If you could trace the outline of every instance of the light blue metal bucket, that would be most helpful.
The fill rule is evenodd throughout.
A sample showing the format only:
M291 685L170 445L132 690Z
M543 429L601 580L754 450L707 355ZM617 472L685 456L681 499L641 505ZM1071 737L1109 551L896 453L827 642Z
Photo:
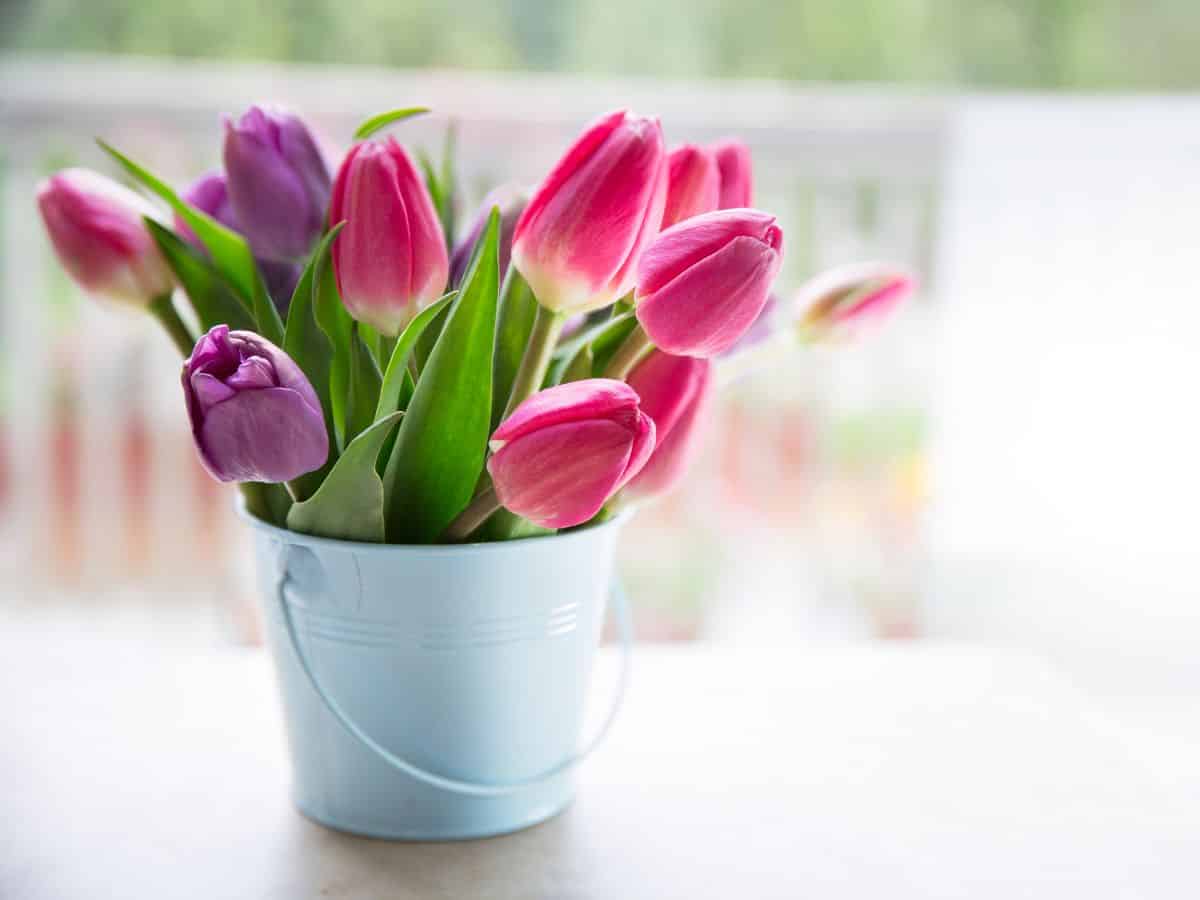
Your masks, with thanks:
M566 808L574 794L574 769L600 742L615 717L627 681L630 623L622 594L611 591L624 654L615 700L594 738L579 745L593 661L613 580L615 547L621 519L561 535L496 543L447 546L397 546L320 539L277 528L245 515L254 528L267 635L277 671L294 771L294 801L302 813L325 826L373 837L414 840L466 839L506 833L536 824Z

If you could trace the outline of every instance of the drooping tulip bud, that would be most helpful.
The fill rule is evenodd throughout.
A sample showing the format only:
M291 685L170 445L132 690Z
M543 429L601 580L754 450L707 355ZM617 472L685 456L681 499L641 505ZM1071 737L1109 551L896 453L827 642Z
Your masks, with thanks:
M246 331L230 331L227 325L217 325L201 338L183 367L182 383L196 447L203 465L215 479L226 482L235 481L286 482L321 467L329 456L328 436L320 402L307 377L286 353L259 335Z
M510 262L513 236L516 224L527 203L526 194L511 187L502 187L490 192L484 200L467 233L456 245L450 259L449 270L449 282L452 288L458 286L466 273L474 250L480 238L485 232L491 210L497 206L500 210L500 221L498 251L498 264L499 276L502 282Z
M546 528L566 528L586 522L598 512L606 501L641 470L655 446L655 425L639 408L638 394L625 383L604 379L586 379L546 389L525 400L493 434L490 444L493 453L487 465L499 501L508 509Z
M675 487L684 475L699 445L699 437L714 389L713 363L706 359L674 356L655 350L635 367L627 382L640 395L642 411L654 421L656 429L656 445L647 463L625 488L625 494L644 497L666 493Z
M229 198L226 176L219 172L211 172L202 176L183 192L182 197L190 205L212 217L224 226L240 233L240 229ZM270 293L281 313L285 313L303 268L297 263L264 259L256 256L256 263ZM175 215L175 226L179 234L199 249L203 249L201 242L182 217Z
M155 211L141 197L98 173L82 169L66 169L43 181L37 189L37 202L49 237L61 263L74 280L87 291L116 301L142 306L170 292L173 282L171 273L143 222L145 216L155 217Z
M660 348L675 355L707 357L719 354L739 339L756 319L767 298L782 257L782 232L772 215L752 209L731 209L708 213L688 219L662 232L642 255L637 271L636 316L649 339Z
M714 144L711 149L716 159L720 174L719 209L750 207L752 203L753 183L752 162L749 148L741 141L734 139L728 139Z
M352 317L389 336L396 336L418 311L441 297L448 281L448 257L441 225L426 186L406 151L391 137L384 142L361 142L349 151L336 176L330 210L330 223L346 222L333 244L332 256L342 301Z
M708 150L693 144L686 144L672 150L668 156L668 190L662 225L664 229L693 216L717 209L720 194L721 180L716 160Z
M799 318L797 324L801 337L808 340L825 340L847 338L859 333L862 329L883 319L914 291L917 281L909 271L889 263L867 262L838 267L816 276L800 288L793 303Z
M586 129L538 188L517 223L512 252L513 264L528 282L542 307L558 313L579 313L603 307L627 293L632 286L637 259L660 229L666 195L667 175L662 132L658 119L617 111L604 116Z
M301 119L287 112L253 106L238 121L226 120L223 156L230 203L240 228L257 257L268 260L293 262L304 260L323 231L331 186L328 167L311 133Z

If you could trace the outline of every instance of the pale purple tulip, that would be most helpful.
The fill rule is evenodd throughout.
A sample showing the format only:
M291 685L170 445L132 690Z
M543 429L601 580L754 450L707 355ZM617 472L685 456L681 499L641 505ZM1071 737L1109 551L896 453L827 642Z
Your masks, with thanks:
M734 139L729 139L716 143L710 148L715 157L720 173L719 209L750 207L752 205L753 181L752 161L749 148L741 141Z
M714 211L688 219L662 232L642 255L637 271L637 319L655 346L675 355L706 357L717 355L732 346L751 326L765 303L782 259L782 233L774 216L751 208Z
M172 290L173 278L142 218L155 216L154 210L142 198L108 178L85 169L66 169L43 181L37 189L37 203L49 237L61 264L76 282L89 292L116 301L142 306Z
M641 397L641 410L655 422L657 445L643 469L626 485L625 493L639 498L666 493L673 489L684 476L698 448L701 429L714 392L713 363L706 359L674 356L655 350L634 368L627 381Z
M311 384L295 362L282 350L254 332L230 331L227 325L217 325L201 338L183 367L182 383L196 447L205 469L219 481L287 482L324 465L329 453L328 437L321 405Z
M230 203L240 227L256 256L267 260L293 262L301 261L308 255L324 228L331 187L329 169L312 135L302 120L289 112L253 106L237 121L227 120L223 155Z
M693 144L686 144L673 149L668 156L668 191L662 223L663 229L696 215L717 209L720 192L720 175L715 158L708 150Z
M582 133L535 192L516 225L512 255L513 265L525 277L542 307L560 313L579 313L606 306L630 291L639 255L660 229L667 191L667 168L661 127L657 119L617 111L600 118Z
M442 228L428 190L407 152L391 137L383 142L365 141L354 146L344 160L335 179L330 214L331 223L346 222L333 244L333 261L342 301L351 316L389 336L396 336L419 311L442 297L447 285L449 262Z
M605 502L639 472L655 446L655 424L640 410L638 394L625 383L607 379L586 379L542 390L521 404L493 435L490 444L493 453L487 465L499 501L511 511L547 528L567 528L588 521L601 509Z
M527 203L526 194L511 187L503 187L490 192L481 205L468 232L456 245L450 259L449 268L449 282L452 287L458 287L467 270L477 243L485 231L491 210L497 206L500 210L500 217L498 241L498 265L499 277L502 282L509 267L513 239L516 223Z

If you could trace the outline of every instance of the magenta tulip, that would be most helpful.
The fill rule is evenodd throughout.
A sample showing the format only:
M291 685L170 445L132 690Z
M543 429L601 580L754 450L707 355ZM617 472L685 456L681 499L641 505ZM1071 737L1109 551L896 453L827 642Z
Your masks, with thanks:
M172 291L172 275L142 220L146 216L154 217L154 211L142 198L102 175L84 169L67 169L52 176L38 186L37 201L50 240L61 263L74 280L87 291L116 301L142 306Z
M752 203L753 183L751 154L748 147L740 141L732 139L719 142L712 146L711 150L715 157L720 173L719 209L750 207Z
M753 209L732 209L708 213L688 219L662 232L642 255L637 271L637 318L652 343L674 355L709 357L723 352L744 334L761 311L781 262L782 234L774 216Z
M662 225L664 229L693 216L717 209L720 194L721 180L716 160L708 150L692 144L686 144L672 150L668 156L668 190Z
M320 402L307 377L286 353L259 335L245 331L230 331L227 325L217 325L201 338L183 367L182 382L196 447L203 465L216 480L225 481L286 482L321 467L329 456L328 436Z
M522 403L496 430L490 443L493 453L487 466L501 505L545 528L567 528L590 520L607 500L639 472L652 452L655 444L655 424L639 409L639 395L625 383L600 378L577 381L543 390Z
M223 154L230 204L242 231L256 256L273 261L298 262L306 257L323 230L330 192L330 177L328 167L311 133L300 118L285 111L253 106L237 121L227 120Z
M802 336L811 340L826 340L850 337L885 318L915 291L916 279L908 270L886 263L868 262L835 268L815 277L800 288L795 299L795 309L799 317L798 327Z
M686 473L699 445L699 437L714 390L713 363L706 359L674 356L655 350L632 370L627 383L641 396L641 410L655 422L656 445L647 463L625 488L625 494L641 497L663 494L673 489Z
M631 290L638 256L660 230L667 189L667 171L662 132L658 120L617 110L596 121L576 141L533 195L515 228L512 262L530 285L541 306L554 312L581 313L608 305Z
M352 317L389 336L396 336L421 309L436 301L446 291L449 263L442 228L428 190L408 154L393 138L382 142L369 141L357 144L347 155L335 178L330 213L330 223L346 222L334 243L332 256L342 301Z

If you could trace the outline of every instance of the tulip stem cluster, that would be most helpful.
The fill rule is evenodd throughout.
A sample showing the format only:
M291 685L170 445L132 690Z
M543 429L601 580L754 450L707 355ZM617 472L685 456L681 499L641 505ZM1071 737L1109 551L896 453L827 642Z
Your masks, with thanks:
M444 542L463 542L502 507L493 485L489 484L475 496L470 503L446 529L442 536Z
M653 342L639 323L621 344L611 358L605 370L605 377L621 380L627 380L630 373L637 365L643 359L653 350Z
M563 313L555 312L538 305L526 348L512 386L502 418L507 418L519 405L538 391L543 383L566 318Z

